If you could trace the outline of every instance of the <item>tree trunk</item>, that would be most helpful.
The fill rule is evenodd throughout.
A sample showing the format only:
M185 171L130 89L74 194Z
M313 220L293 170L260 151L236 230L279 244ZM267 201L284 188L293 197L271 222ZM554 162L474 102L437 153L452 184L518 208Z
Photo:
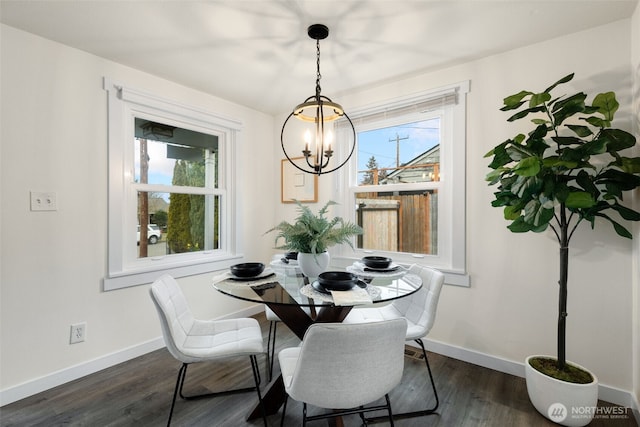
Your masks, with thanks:
M557 342L557 351L558 367L561 371L565 368L566 360L566 328L567 306L568 261L569 250L568 225L565 208L563 203L560 210L560 256L559 299L558 323Z

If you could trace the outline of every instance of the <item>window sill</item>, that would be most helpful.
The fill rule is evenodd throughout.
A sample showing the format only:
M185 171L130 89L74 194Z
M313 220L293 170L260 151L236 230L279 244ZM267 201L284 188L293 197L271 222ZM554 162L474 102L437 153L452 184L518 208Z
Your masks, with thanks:
M469 274L463 271L441 268L437 266L432 267L444 273L445 277L445 284L454 286L465 287L470 287L470 278ZM355 261L359 260L359 258L340 256L332 256L332 265L344 268L349 265L350 265ZM398 261L398 264L405 266L412 264L410 262ZM420 264L429 267L428 263L422 262Z
M201 274L222 270L228 268L242 258L242 254L222 260L209 261L187 265L181 265L175 266L167 265L161 268L156 268L152 270L136 270L113 274L103 279L103 291L110 291L140 285L151 283L163 274L167 273L176 278Z

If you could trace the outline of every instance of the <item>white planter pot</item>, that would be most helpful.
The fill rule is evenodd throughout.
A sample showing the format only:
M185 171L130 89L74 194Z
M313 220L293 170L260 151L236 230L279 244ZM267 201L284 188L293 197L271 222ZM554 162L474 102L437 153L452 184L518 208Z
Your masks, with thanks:
M314 278L318 277L318 275L326 270L329 264L330 260L330 256L328 252L324 252L319 254L303 253L298 253L298 264L300 269L304 275L310 278Z
M525 376L529 397L536 410L553 422L565 426L585 426L592 421L598 403L598 380L590 371L581 366L574 363L567 363L591 373L594 381L588 384L576 384L554 379L534 369L529 363L530 359L538 357L555 358L552 356L533 355L527 358L525 362Z

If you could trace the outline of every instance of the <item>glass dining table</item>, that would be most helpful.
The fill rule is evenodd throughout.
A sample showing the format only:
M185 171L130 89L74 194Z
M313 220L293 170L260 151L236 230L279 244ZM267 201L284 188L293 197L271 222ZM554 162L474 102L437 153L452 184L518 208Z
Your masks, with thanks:
M348 271L359 277L358 284L348 291L328 291L320 286L316 278L308 278L301 273L294 261L286 263L276 257L260 276L248 279L238 278L227 272L213 278L213 287L224 295L242 300L264 304L269 307L292 332L302 340L309 326L318 322L341 322L354 306L361 306L385 304L393 300L406 297L418 291L422 285L421 277L409 273L400 265L393 265L391 271L370 270L357 261L347 267L329 266L329 271ZM286 396L282 376L275 377L266 387L263 396L263 401L268 416L276 413L284 402ZM262 417L261 411L257 403L248 416L247 420Z

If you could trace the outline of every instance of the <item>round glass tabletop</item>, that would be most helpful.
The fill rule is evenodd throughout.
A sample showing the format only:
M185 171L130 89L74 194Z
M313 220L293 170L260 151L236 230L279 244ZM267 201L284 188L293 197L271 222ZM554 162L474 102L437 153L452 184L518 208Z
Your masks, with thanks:
M276 304L306 306L320 306L376 304L407 296L419 290L422 285L421 277L412 274L395 272L391 274L359 275L351 269L347 269L361 278L360 282L349 291L329 292L321 287L314 281L303 276L295 265L287 265L279 261L271 264L259 277L250 279L240 279L227 272L213 278L213 287L222 293L238 299L272 305ZM330 268L331 271L346 271L339 268Z

